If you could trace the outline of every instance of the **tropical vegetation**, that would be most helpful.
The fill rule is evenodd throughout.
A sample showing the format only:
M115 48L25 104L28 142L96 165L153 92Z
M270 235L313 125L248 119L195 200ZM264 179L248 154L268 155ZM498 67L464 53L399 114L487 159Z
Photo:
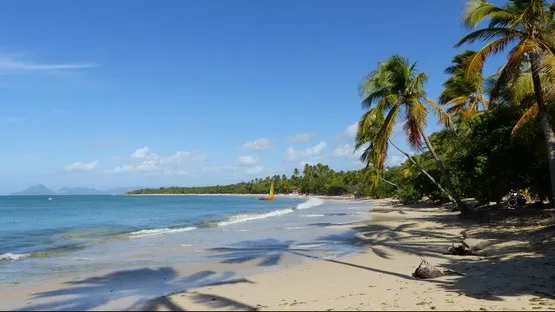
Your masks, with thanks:
M436 102L426 92L428 74L418 70L418 63L396 54L382 61L363 79L359 88L363 110L355 141L355 150L362 150L361 161L366 165L365 169L350 171L335 171L325 165L305 166L301 173L297 168L290 177L282 175L222 186L134 190L133 194L164 193L265 193L273 180L277 194L297 191L304 194L335 195L352 194L377 198L384 197L396 197L405 202L414 202L426 198L440 202L451 201L466 215L472 211L461 199L471 197L482 203L499 202L511 190L522 191L541 204L546 200L555 206L555 120L555 5L543 0L509 0L501 7L484 0L467 0L463 22L470 32L456 43L455 47L482 42L482 47L475 50L467 50L453 57L445 70L448 77ZM506 57L503 65L498 71L485 75L484 68L487 58L494 54L502 54ZM397 150L407 158L399 166L386 166L391 147ZM397 125L401 125L410 150L402 150L400 142L394 142L392 134ZM429 136L425 131L430 115L434 113L442 128Z

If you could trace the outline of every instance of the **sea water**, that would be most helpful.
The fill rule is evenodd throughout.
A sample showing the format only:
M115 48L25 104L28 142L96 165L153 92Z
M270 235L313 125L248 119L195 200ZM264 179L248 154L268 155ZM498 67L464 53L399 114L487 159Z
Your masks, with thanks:
M102 272L112 272L136 268L140 273L143 268L170 267L177 264L200 267L208 263L241 263L252 260L258 261L257 268L270 268L279 266L287 256L303 258L335 258L351 254L360 250L351 242L355 231L339 230L333 226L368 218L369 202L362 202L308 198L279 197L274 201L259 201L256 197L244 196L56 196L51 200L46 196L0 196L0 284L20 283L45 280L60 276L84 276ZM183 288L191 286L184 282L178 286Z

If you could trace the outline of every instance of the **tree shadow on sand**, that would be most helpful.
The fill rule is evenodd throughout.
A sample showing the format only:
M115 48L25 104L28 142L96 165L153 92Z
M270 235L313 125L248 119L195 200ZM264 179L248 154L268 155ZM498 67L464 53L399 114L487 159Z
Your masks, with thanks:
M353 244L364 246L385 260L391 259L391 255L388 251L416 255L428 259L442 259L447 261L443 268L463 273L463 276L450 276L425 281L436 283L446 290L461 295L484 300L502 300L503 296L533 295L539 298L536 300L555 300L555 227L550 212L529 212L517 212L508 217L480 222L472 220L461 220L455 215L434 215L421 218L410 218L417 222L398 225L383 223L371 223L353 228L361 233L353 240ZM447 254L447 249L451 244L458 243L469 234L469 239L479 238L483 252L480 256L455 256ZM418 226L420 222L431 222L433 224L423 230ZM346 239L340 236L333 235L322 238L324 240ZM555 307L555 301L551 301L550 305ZM455 229L466 229L461 232Z
M292 255L305 258L324 261L340 265L392 275L404 279L413 279L409 274L405 275L368 266L356 264L341 260L341 256L348 253L336 255L332 258L323 257L316 254L309 248L294 248L294 241L281 241L274 239L265 239L261 240L250 240L240 242L231 248L214 248L209 250L218 254L212 256L221 260L221 263L243 263L249 261L259 261L258 266L263 266L278 265L281 259L286 255ZM304 246L326 243L345 243L353 236L351 232L347 232L337 235L332 235L320 238L311 243L304 244Z
M212 271L203 271L181 278L172 267L163 267L157 269L145 268L117 271L105 275L87 278L82 280L65 282L68 287L34 294L29 299L36 302L25 306L22 310L61 310L74 311L95 309L118 300L130 299L131 302L125 301L128 310L138 310L149 301L166 294L184 290L188 288L214 284L237 283L253 283L243 278L234 279L235 273L228 271L220 273ZM186 310L180 307L167 306L171 310Z
M274 239L262 239L260 240L249 240L241 241L233 245L233 247L222 247L209 249L210 252L214 252L216 254L209 256L212 258L220 259L220 262L228 264L243 263L250 261L258 261L258 266L265 266L265 267L278 265L284 256L292 251L305 252L309 252L309 249L295 248L293 240L282 241Z

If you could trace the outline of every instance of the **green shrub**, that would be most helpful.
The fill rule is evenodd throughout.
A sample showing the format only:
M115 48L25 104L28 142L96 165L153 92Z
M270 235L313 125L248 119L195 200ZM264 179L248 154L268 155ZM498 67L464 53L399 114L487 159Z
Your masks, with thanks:
M417 191L412 185L408 184L403 186L396 191L395 196L396 199L400 200L402 204L412 204L417 202L421 200L422 198L422 194Z

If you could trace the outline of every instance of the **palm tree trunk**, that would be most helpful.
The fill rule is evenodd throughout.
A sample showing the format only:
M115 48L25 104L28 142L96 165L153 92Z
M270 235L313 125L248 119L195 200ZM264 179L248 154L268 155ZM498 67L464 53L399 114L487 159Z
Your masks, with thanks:
M429 150L434 158L446 184L446 186L450 193L454 201L461 212L461 215L467 215L470 213L470 209L463 203L458 194L454 188L447 172L443 164L432 145L428 138L425 134L422 128L420 128L420 133L423 138L426 145Z
M537 55L530 55L532 77L535 96L537 101L541 127L545 138L547 151L549 172L550 172L551 188L551 196L550 200L551 206L555 207L555 134L551 126L549 121L547 108L545 106L543 90L541 84L541 80L539 74L539 61Z
M415 166L418 170L422 173L435 185L436 185L439 190L448 197L448 199L454 203L456 203L452 196L442 187L440 183L439 183L425 170L419 166L412 156L411 156L400 148L390 140L389 139L389 143L393 145L396 149L408 158Z
M381 180L395 187L399 188L397 184L396 184L381 177L379 177Z

